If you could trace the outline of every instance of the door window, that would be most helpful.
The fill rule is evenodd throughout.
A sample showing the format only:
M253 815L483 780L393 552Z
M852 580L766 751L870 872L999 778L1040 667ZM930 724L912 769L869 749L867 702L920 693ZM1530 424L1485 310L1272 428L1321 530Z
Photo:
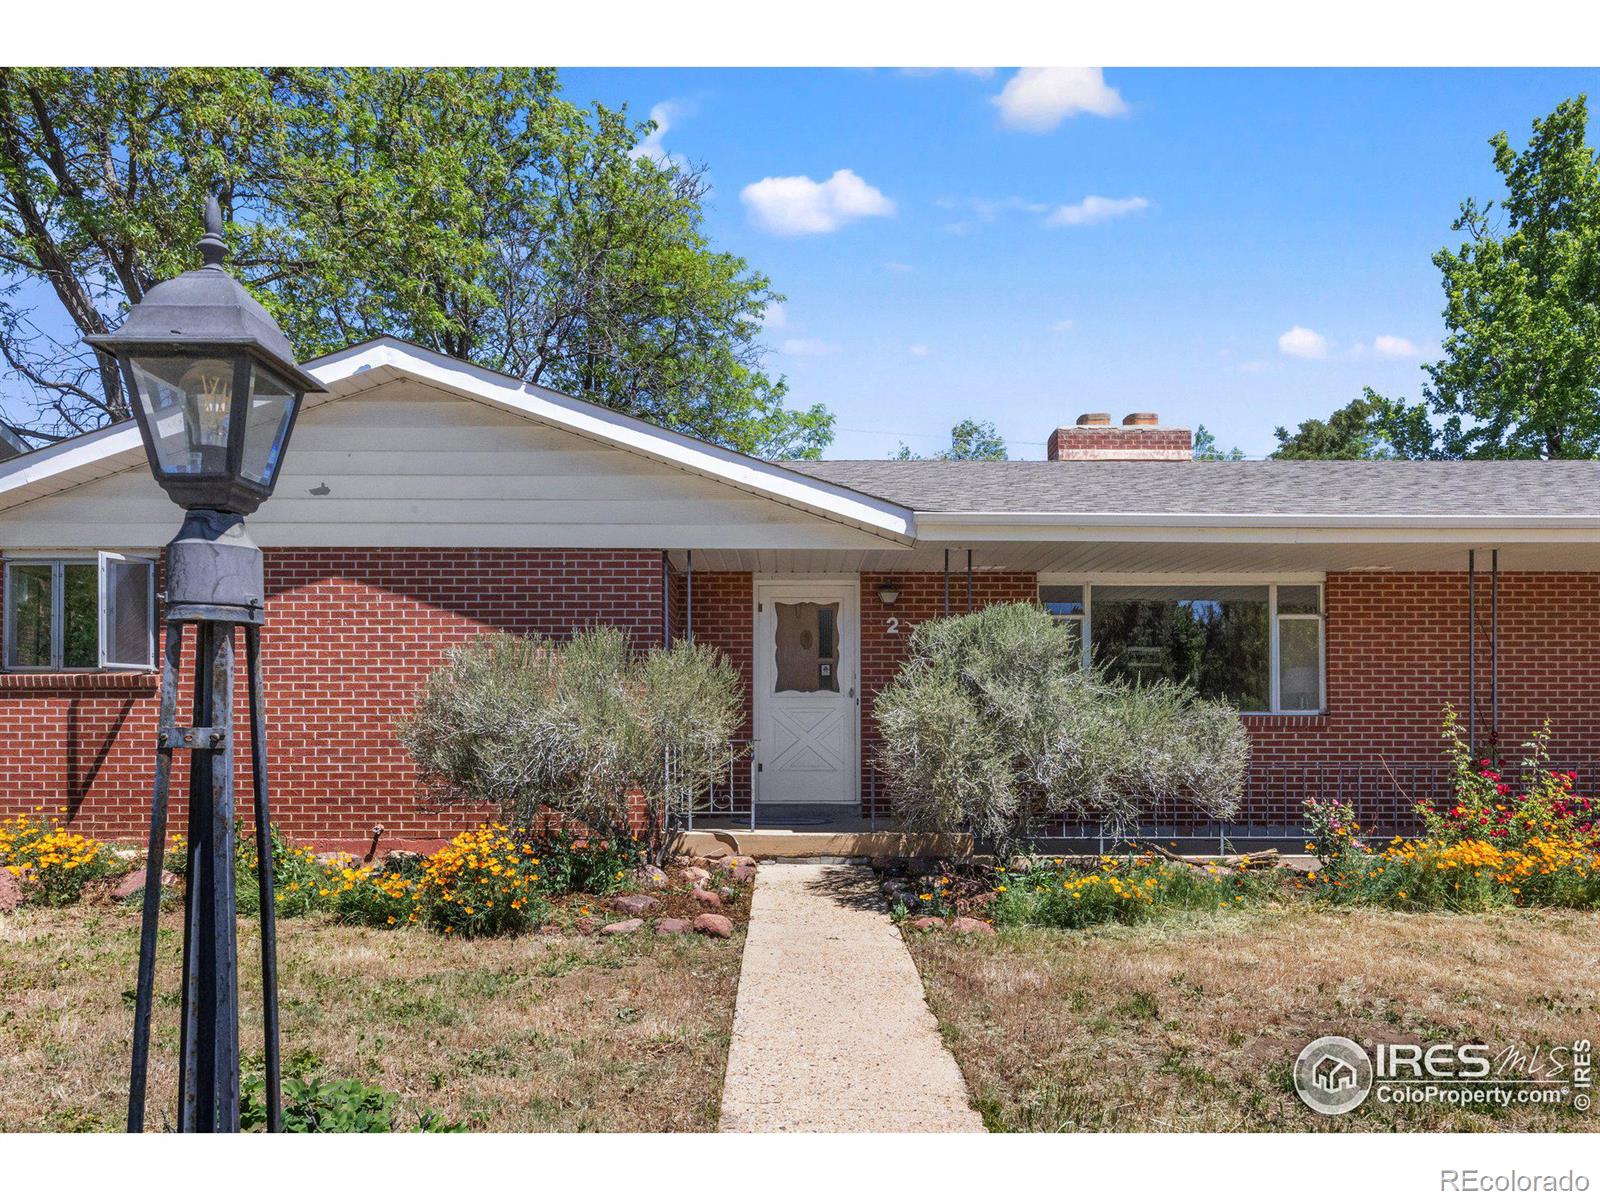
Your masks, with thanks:
M838 692L839 643L838 632L839 603L819 604L806 602L793 604L779 602L774 605L776 620L776 692Z

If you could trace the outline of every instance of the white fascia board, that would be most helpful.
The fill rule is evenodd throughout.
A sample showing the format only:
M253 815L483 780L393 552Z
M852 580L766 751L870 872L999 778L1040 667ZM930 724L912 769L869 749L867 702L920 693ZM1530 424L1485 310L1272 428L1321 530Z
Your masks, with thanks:
M913 539L916 519L909 509L806 476L717 445L657 427L606 408L387 337L330 355L305 366L336 395L368 386L362 375L388 367L435 387L480 400L582 436L730 484L735 487L832 520L841 521L908 545Z
M1152 514L966 513L924 512L916 514L919 541L1121 541L1318 543L1323 542L1400 542L1481 543L1487 535L1501 542L1600 542L1600 515L1538 517L1452 514L1433 516L1373 514Z
M139 465L146 460L136 423L130 419L56 445L38 450L0 464L0 509L55 489L48 484L59 479L61 486L71 486L77 473L96 468L89 479Z

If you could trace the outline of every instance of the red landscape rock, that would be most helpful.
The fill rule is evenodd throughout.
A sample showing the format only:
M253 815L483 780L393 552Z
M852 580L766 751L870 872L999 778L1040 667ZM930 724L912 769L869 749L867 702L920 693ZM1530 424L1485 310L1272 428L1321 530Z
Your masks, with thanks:
M653 897L638 895L629 895L616 898L612 902L613 907L631 917L641 917L660 905L659 900Z
M699 866L690 866L680 871L680 878L687 883L697 887L707 882L711 877L709 871Z
M125 901L145 887L146 881L146 868L141 867L124 876L115 884L110 893L112 899L116 901ZM170 871L163 870L160 878L163 890L175 888L179 881L178 877Z
M935 916L924 916L913 919L910 923L912 927L920 930L939 929L945 928L945 919Z
M11 873L9 869L0 867L0 912L9 912L14 910L22 903L22 892L20 883L17 877Z
M690 920L680 918L663 918L657 922L655 929L658 934L683 934L691 931L692 927Z
M693 929L697 932L707 936L722 939L730 937L733 931L733 923L731 919L723 915L711 913L704 913L694 918Z
M601 928L600 933L604 935L618 935L634 933L643 927L644 921L638 917L609 924Z
M691 894L691 898L701 904L717 909L722 908L722 898L716 893L700 888L695 888Z
M635 882L637 886L654 889L663 888L669 886L669 879L665 871L654 865L648 865L639 868L635 874Z

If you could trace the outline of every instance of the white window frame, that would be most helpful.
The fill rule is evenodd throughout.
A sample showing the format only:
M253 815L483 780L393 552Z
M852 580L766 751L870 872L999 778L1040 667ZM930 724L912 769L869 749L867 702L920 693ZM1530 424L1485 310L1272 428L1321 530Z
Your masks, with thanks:
M1265 586L1268 592L1269 644L1269 710L1241 710L1241 716L1321 716L1327 712L1326 662L1325 577L1321 575L1228 576L1221 575L1171 576L1128 575L1042 575L1037 578L1036 587L1076 586L1082 588L1083 614L1059 619L1078 621L1083 667L1092 665L1094 594L1095 583L1110 586ZM1280 701L1279 621L1299 619L1318 622L1318 687L1321 706L1315 709L1283 709ZM1317 613L1279 614L1277 589L1281 587L1315 586L1318 590Z
M155 659L155 633L156 617L155 584L156 571L154 558L102 550L98 554L98 598L99 670L153 671ZM144 662L118 662L113 659L109 648L110 632L116 627L115 596L109 585L110 573L107 568L109 563L137 563L148 567L146 574L148 591L146 599L147 624Z
M154 671L156 611L155 582L155 557L148 555L102 551L90 552L45 553L31 552L25 555L9 556L0 561L0 601L3 605L3 629L0 633L0 671L17 674L85 674L104 671ZM108 609L112 606L107 587L107 563L111 561L148 563L149 595L148 661L141 663L117 663L108 661L107 650ZM51 660L49 665L15 665L14 660L14 611L12 599L11 569L20 566L51 566ZM97 573L97 663L93 666L67 666L63 664L64 638L65 568L70 565L95 566Z

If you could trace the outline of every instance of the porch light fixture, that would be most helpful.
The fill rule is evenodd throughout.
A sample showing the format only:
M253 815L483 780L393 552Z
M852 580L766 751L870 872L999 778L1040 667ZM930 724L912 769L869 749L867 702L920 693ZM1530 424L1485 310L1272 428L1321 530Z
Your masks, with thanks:
M281 1128L275 917L260 640L265 594L261 553L245 531L243 518L271 496L303 396L325 390L295 363L287 337L227 269L220 205L209 198L199 247L205 265L151 288L116 332L85 339L98 350L117 358L155 481L187 512L178 536L166 548L165 630L155 772L135 1010L128 1130L143 1130L157 930L173 754L189 752L187 858L177 1125L179 1132L237 1131L240 1125L234 767L235 626L243 628L246 651L254 821L257 843L268 1130ZM193 725L178 725L177 694L185 624L195 626Z
M893 581L888 581L879 586L878 593L880 600L885 607L892 606L898 601L900 594L899 585Z

